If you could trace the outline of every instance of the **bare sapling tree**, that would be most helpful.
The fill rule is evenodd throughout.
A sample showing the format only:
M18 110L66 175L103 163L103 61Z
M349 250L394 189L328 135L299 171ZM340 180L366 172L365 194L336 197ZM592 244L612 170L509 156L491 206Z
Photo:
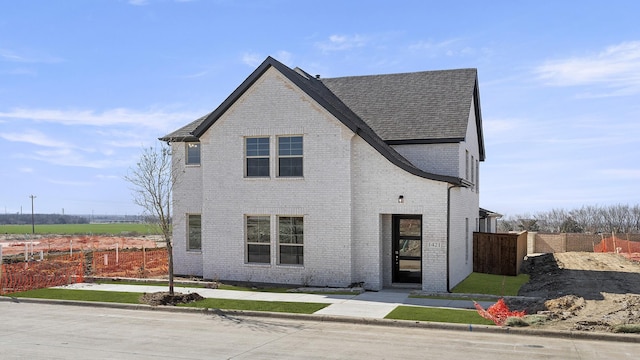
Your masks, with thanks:
M172 158L170 148L163 146L157 147L144 148L135 167L130 168L125 180L131 184L134 203L142 207L150 219L149 221L158 228L164 239L168 255L169 294L174 296L174 284L172 238L171 207L172 190L177 180L171 170L172 166Z

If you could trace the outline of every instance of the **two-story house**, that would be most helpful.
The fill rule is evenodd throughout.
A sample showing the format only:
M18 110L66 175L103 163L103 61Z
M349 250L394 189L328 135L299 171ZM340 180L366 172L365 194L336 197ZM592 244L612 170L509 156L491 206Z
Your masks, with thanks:
M217 109L160 139L171 143L175 166L173 171L180 176L173 193L173 237L176 274L201 276L208 279L340 287L362 282L365 288L374 290L403 284L429 291L448 291L472 272L472 233L477 228L479 213L479 163L485 159L477 75L476 69L465 69L323 79L286 66L269 56Z

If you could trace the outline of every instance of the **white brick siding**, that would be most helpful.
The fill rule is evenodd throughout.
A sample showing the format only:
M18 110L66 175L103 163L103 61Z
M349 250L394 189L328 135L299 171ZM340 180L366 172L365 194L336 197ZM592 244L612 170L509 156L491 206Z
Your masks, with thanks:
M185 167L186 149L184 142L172 143L172 158L174 166L174 175L176 179L176 183L173 190L173 225L174 273L178 275L186 275L203 276L202 257L201 252L195 251L187 251L187 214L200 214L202 210L202 166L190 165Z
M201 137L201 167L184 167L184 160L174 169L183 176L174 190L174 253L176 274L197 275L210 279L325 286L346 286L353 282L365 282L366 288L377 290L392 284L391 224L392 214L421 214L423 221L423 268L422 289L432 291L447 291L447 183L425 179L401 170L331 115L275 69L270 67ZM473 225L478 215L478 195L469 189L451 189L451 286L470 273L471 260L465 263L464 220L467 216ZM460 154L474 147L473 140L459 144L443 144L435 146L396 146L397 150L426 171L457 177L461 171ZM304 216L304 266L278 265L277 216ZM247 215L269 216L271 220L271 264L246 264L245 219ZM283 135L303 135L303 178L277 178L277 137ZM270 178L244 178L244 139L249 136L270 137ZM202 213L202 252L186 252L186 217L188 213ZM174 143L173 156L184 158L184 143ZM467 138L475 137L475 122L473 118ZM397 203L400 195L404 195L404 203Z

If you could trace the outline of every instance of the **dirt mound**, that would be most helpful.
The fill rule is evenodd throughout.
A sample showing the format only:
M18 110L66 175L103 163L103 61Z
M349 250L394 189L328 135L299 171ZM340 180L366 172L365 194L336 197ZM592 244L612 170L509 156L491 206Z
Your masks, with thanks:
M527 310L529 314L539 314L545 316L547 320L536 326L561 330L602 331L610 332L619 324L640 324L640 264L617 254L607 253L594 253L572 252L569 253L546 254L528 257L524 262L521 271L530 275L530 281L521 288L518 295L528 297L507 302L510 308Z
M171 305L184 304L205 299L197 293L191 293L185 294L179 293L175 293L172 295L168 292L157 292L155 293L145 293L140 297L140 301L143 303L154 306L163 305Z

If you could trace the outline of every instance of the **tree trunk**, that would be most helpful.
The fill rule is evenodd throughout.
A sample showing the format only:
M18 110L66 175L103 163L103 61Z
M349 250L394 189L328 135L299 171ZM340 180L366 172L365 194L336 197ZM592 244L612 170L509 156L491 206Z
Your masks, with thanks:
M170 295L174 295L174 281L173 260L173 256L171 240L170 239L166 239L166 246L168 254L168 265L169 287L169 291Z

